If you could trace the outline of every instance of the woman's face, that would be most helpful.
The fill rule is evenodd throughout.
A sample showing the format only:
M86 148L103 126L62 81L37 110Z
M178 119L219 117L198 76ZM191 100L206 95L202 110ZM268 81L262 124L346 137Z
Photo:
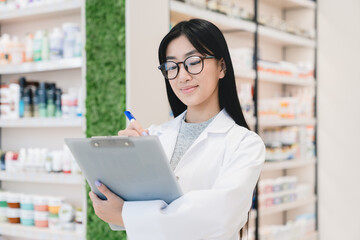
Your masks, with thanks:
M206 108L212 105L219 107L218 94L218 83L219 79L224 77L224 70L222 70L220 61L213 58L211 59L204 59L204 66L202 72L196 75L192 75L186 71L183 64L179 64L180 69L175 79L169 81L173 91L180 100L189 108ZM190 56L202 56L189 41L186 37L183 35L171 41L168 46L166 52L166 57L168 61L181 62Z

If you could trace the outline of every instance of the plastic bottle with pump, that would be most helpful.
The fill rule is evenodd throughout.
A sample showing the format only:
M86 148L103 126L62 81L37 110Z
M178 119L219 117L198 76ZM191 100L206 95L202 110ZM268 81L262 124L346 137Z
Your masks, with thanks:
M10 47L9 51L11 56L10 61L13 64L19 64L23 62L24 58L24 48L22 44L20 42L18 37L17 36L13 36Z
M62 32L61 32L60 28L54 28L51 34L49 39L50 41L50 60L54 60L61 59L63 56L63 43L64 41Z
M20 93L19 108L19 115L21 118L24 117L24 111L25 111L24 109L25 105L24 101L25 93L26 81L25 77L21 77L19 80L20 89Z
M33 44L34 38L33 34L29 33L26 35L25 44L25 62L32 62L33 60Z
M2 46L0 50L2 53L0 52L3 56L0 58L0 64L6 64L10 63L10 54L9 50L10 44L10 36L7 34L3 34L2 37L1 46Z
M41 61L42 59L42 54L43 40L44 36L43 31L39 30L38 30L35 35L33 43L33 60L36 61Z
M44 31L43 39L42 43L42 47L41 54L42 61L45 61L49 60L49 42L48 35L47 31Z

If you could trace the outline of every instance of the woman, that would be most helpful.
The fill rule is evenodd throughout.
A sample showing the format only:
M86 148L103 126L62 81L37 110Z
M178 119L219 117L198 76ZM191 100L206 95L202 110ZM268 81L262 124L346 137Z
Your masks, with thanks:
M142 201L126 202L111 192L102 183L96 183L100 191L109 199L103 202L92 191L90 194L96 214L106 222L126 227L128 238L133 240L140 239L192 240L207 239L232 240L239 239L239 230L245 225L251 205L254 188L258 180L265 157L264 144L258 135L248 130L237 95L233 68L226 42L220 30L210 22L198 19L178 23L164 38L159 46L159 68L164 75L168 98L175 119L160 126L152 126L145 131L135 122L118 134L124 136L158 135L181 187L185 194L168 205L161 201Z

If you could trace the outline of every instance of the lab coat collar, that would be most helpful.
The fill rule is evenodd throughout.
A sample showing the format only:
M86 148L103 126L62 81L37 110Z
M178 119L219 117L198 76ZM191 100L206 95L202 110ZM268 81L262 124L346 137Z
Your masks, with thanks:
M167 156L170 161L174 149L181 124L186 112L185 110L184 112L171 121L170 121L163 125L158 129L157 133L162 140L163 145ZM235 125L235 121L229 116L225 109L224 109L218 113L218 114L214 119L208 126L200 135L188 150L188 153L192 148L212 134L224 134L228 132L230 128L231 128ZM187 154L185 152L184 158Z
M233 125L234 127L235 121L229 115L225 109L222 109L208 126L204 131L204 132L209 133L226 133ZM174 119L167 124L161 131L160 129L160 133L162 132L171 130L177 133L179 131L181 124L182 121L187 111L186 109L184 112L179 115Z

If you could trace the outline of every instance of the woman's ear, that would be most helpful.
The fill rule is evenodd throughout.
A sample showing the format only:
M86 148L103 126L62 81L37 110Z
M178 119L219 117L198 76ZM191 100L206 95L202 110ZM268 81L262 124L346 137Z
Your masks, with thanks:
M226 65L224 59L221 59L220 62L220 68L221 66L220 73L220 79L224 78L226 74Z

